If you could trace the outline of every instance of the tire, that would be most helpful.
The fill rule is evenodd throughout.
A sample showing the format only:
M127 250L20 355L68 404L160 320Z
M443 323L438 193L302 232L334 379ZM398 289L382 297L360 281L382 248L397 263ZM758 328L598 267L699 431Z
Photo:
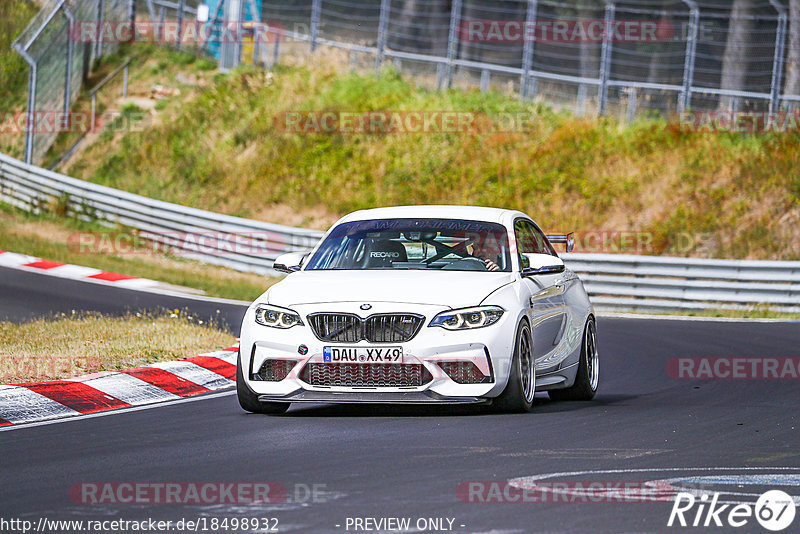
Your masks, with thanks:
M518 325L514 351L508 383L504 391L491 403L495 410L505 412L528 412L532 409L535 390L535 370L533 356L531 330L526 320Z
M594 318L589 317L585 326L580 358L575 382L573 386L563 389L552 390L547 393L552 400L566 400L587 401L592 399L597 392L599 381L599 361L596 342L596 327Z
M244 380L240 354L237 358L236 386L238 401L243 410L253 413L268 414L282 414L288 410L290 403L274 402L260 402L257 395L251 391Z

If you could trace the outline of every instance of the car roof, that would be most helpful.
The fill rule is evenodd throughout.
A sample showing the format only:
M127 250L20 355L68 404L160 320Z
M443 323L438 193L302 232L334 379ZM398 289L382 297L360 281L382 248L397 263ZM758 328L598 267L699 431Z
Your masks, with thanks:
M530 218L523 213L515 210L488 207L445 205L420 205L418 206L400 206L376 208L357 211L343 217L338 223L364 220L398 218L420 218L468 220L498 223L508 225L515 218L519 216Z

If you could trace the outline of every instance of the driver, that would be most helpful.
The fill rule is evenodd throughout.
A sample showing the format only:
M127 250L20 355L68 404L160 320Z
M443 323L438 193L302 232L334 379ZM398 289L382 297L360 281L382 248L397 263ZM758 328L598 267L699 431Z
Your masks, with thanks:
M497 263L500 252L497 242L490 235L482 239L475 240L472 244L472 250L471 255L483 261L485 264L488 271L499 271L500 269Z

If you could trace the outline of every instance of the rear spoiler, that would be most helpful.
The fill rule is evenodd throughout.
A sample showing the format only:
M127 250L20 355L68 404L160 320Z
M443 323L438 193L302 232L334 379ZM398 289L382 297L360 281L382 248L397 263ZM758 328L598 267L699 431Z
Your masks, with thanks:
M552 243L566 244L566 252L572 252L574 248L574 232L571 232L567 234L557 234L547 235L548 240Z

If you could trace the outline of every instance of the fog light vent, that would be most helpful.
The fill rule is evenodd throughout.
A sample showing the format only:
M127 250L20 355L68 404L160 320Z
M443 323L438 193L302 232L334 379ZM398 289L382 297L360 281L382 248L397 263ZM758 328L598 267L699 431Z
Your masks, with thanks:
M258 372L252 375L252 380L276 382L285 379L298 362L300 360L279 360L267 359L262 365Z
M491 378L483 373L473 361L440 361L436 364L442 369L445 374L455 382L461 384L472 384L487 383L491 382Z

